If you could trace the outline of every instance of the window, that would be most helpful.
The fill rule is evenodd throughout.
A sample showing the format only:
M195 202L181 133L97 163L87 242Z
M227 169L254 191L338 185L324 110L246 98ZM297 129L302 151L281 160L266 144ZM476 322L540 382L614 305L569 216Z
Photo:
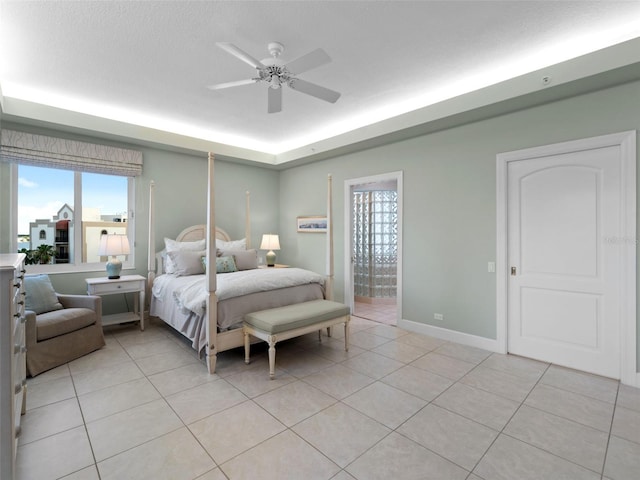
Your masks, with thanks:
M17 235L23 242L18 246L33 251L48 252L48 255L35 255L34 262L39 266L30 268L40 271L63 271L72 268L76 271L103 268L103 259L98 254L100 238L105 233L125 234L133 241L133 199L134 177L65 170L20 164L14 166L17 185ZM133 254L123 260L124 267L133 266Z
M32 265L29 270L43 272L70 271L88 271L105 268L97 253L102 232L126 234L131 245L135 245L134 207L135 203L134 178L142 174L142 152L111 146L101 145L19 131L1 129L0 134L0 162L10 164L11 186L11 242L18 251L27 251ZM133 267L133 251L122 261L125 267Z

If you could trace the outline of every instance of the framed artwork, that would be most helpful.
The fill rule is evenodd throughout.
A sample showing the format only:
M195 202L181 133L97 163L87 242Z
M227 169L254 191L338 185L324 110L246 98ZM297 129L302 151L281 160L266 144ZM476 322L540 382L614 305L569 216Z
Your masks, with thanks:
M327 233L327 216L298 216L297 219L297 232L308 233Z

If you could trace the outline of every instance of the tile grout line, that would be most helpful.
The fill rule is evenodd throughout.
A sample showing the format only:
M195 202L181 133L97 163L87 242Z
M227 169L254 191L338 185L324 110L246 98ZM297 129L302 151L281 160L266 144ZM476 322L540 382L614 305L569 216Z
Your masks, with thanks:
M279 419L255 401L254 398L276 391L290 384L289 383L263 393L249 399L252 403L262 409L279 423L285 427L285 430L273 436L268 438L227 460L225 463L228 462L237 457L264 443L285 431L288 431L304 442L321 455L337 467L339 471L336 475L343 471L347 473L346 468L348 465L343 468L330 458L323 452L293 430L293 427L320 413L325 411L337 404L341 404L348 408L354 408L347 405L342 402L343 399L337 398L331 394L320 390L321 392L335 400L332 404L325 407L309 416L302 419L291 426L287 426ZM332 364L321 368L315 372L302 376L298 376L286 370L281 368L281 371L285 372L295 378L294 382L299 381L315 389L319 388L305 380L305 378L323 371L336 365L340 365L345 361L349 360L348 358L339 362L320 356L323 358L333 363ZM370 383L350 394L354 394L372 384ZM364 353L372 350L369 349L363 349L364 351L352 358L354 358ZM342 366L357 373L361 373L354 370L345 365ZM354 409L357 412L366 416L365 414ZM217 467L224 473L220 465ZM302 347L306 352L309 348ZM349 464L349 465L358 458L362 455L360 455ZM363 331L368 330L369 328L360 330ZM377 380L373 379L373 384ZM380 442L376 442L375 446Z
M539 378L531 388L525 397L520 403L514 412L505 423L491 443L480 457L472 469L471 472L479 476L479 475L474 472L475 470L485 457L489 451L493 446L497 440L501 435L508 435L503 432L507 426L512 420L518 412L535 387L537 386L544 375L550 367L549 363ZM477 365L480 366L484 361ZM496 394L492 392L488 393Z
M542 373L529 390L524 399L520 401L514 412L499 431L497 435L470 471L455 462L433 451L399 432L397 431L412 418L431 404L435 405L435 401L443 395L459 382L462 385L495 395L502 398L508 398L489 390L461 383L461 381L465 376L474 371L481 366L501 374L509 373L517 377L519 375L514 374L509 371L505 371L485 365L486 361L493 355L491 353L463 375L457 379L448 378L429 370L414 367L434 375L445 378L453 383L434 397L416 412L402 422L401 424L394 428L390 428L376 420L376 419L345 403L344 400L378 382L388 385L383 380L404 367L413 365L412 363L434 352L441 346L452 342L446 342L425 352L419 357L407 363L400 361L395 358L382 355L384 357L391 360L395 360L403 365L379 378L372 377L344 364L352 358L356 358L366 352L377 353L373 351L377 346L366 348L360 347L363 351L353 357L339 360L335 360L331 358L318 355L331 363L331 365L325 366L316 372L301 377L291 374L294 381L300 381L314 388L319 388L305 380L304 378L336 365L341 365L346 368L369 378L371 382L351 393L343 398L336 398L331 394L327 393L320 389L324 393L336 401L332 404L311 415L300 420L293 425L287 426L273 414L257 403L255 399L261 396L278 390L291 383L285 384L273 389L254 395L250 396L241 389L226 379L228 384L243 395L246 399L242 402L251 401L253 405L264 411L285 428L278 433L245 450L228 460L229 461L264 443L275 436L288 430L337 467L340 471L335 475L340 475L341 471L348 475L347 468L374 448L390 436L394 432L411 442L454 465L458 466L468 473L466 478L470 478L473 475L479 475L473 472L486 456L500 436L503 435L542 451L557 458L595 473L597 472L545 449L519 439L505 432L505 430L509 424L522 408L537 386L543 385L554 388L590 399L602 401L593 397L552 385L544 383L543 379L545 375L554 365L549 363ZM347 408L351 408L363 415L375 421L390 431L376 442L358 455L355 459L343 467L338 464L304 438L297 434L292 428L311 417L337 404L341 404ZM220 474L227 478L227 475L220 467L211 456L211 454L195 436L189 427L169 403L164 395L160 392L158 388L151 380L148 374L142 371L144 378L149 382L175 415L180 419L181 428L186 427L190 434L205 452L215 466L214 468L200 475L201 476L218 469ZM79 396L74 375L67 363L66 368L71 380L75 395L76 403L79 408L85 431L92 453L95 469L99 479L101 478L91 440L89 436L85 414L80 403ZM613 425L620 395L621 384L618 381L617 386L609 428L603 460L599 478L603 479L611 437L613 434ZM375 333L371 330L384 324L363 326L356 331L367 332L372 335L386 339L385 344L399 341L399 337L394 338L390 338ZM579 425L593 429L602 432L601 430L571 419L559 414L556 414L534 406L527 405L527 407L534 409L559 418L574 422ZM119 335L114 335L110 334L113 340L125 351L131 362L139 368L137 361L131 357L129 351L120 341ZM492 429L486 425L466 416L449 409L445 406L441 407L437 406L485 427ZM150 439L125 451L131 450L140 446L149 443L176 430L172 430L152 439ZM313 345L305 343L299 347L303 350L317 355L317 353L311 351ZM206 418L237 406L237 404L212 414L202 418ZM216 380L222 380L229 378L241 372L236 372L230 374L225 377L220 377ZM440 352L438 353L452 359L461 360L460 358ZM400 391L412 396L416 396L400 388L389 385L392 388L396 388ZM77 472L69 472L64 475L70 475ZM125 384L136 379L122 383ZM154 375L161 372L157 372L152 375ZM121 452L115 455L117 455L125 452ZM180 347L186 348L179 344Z
M131 448L136 448L142 445L147 444L169 434L179 430L182 428L185 428L191 437L200 445L202 449L211 460L214 465L215 465L214 469L208 471L216 470L216 467L227 479L228 477L222 470L219 465L211 455L211 454L204 446L200 441L193 433L189 427L178 413L169 402L164 394L160 392L156 385L153 383L149 377L150 375L144 372L140 367L135 359L131 358L132 362L140 369L143 374L145 379L149 382L156 391L167 406L174 414L179 420L182 425L181 427L175 429L158 436L158 437L153 438ZM126 347L119 342L119 339L118 342L126 352L127 351ZM125 452L121 452L108 458L112 458L114 457ZM205 383L191 387L196 388L204 384ZM222 380L222 378L217 378L216 380ZM157 372L153 374L150 374L153 375L161 372ZM197 480L197 476L196 478L193 480ZM203 420L200 419L196 421ZM96 468L97 470L97 463ZM179 368L181 367L176 367ZM242 393L244 392L239 392ZM233 407L228 407L231 408ZM215 412L218 413L220 412Z
M473 419L471 419L465 416L447 409L445 407L441 407L433 402L449 390L455 385L458 384L461 379L480 365L484 360L477 364L464 375L456 380L451 379L447 377L442 377L452 381L451 385L450 385L426 404L426 405L412 415L399 425L394 431L408 440L419 445L423 448L458 467L468 472L467 478L472 474L474 469L490 448L498 437L499 433L494 440L471 470L468 469L437 452L436 452L408 437L401 432L396 431L401 427L430 405L434 405L436 407L441 408L454 414L471 421L486 428L490 428ZM423 356L436 351L439 346L434 349L426 353ZM461 359L443 354L441 354L453 359L460 360ZM429 372L435 375L443 376L432 372Z
M69 375L72 383L75 395L75 399L79 409L83 423L84 429L89 446L91 450L91 454L93 459L93 465L97 474L99 480L101 479L101 475L97 464L97 460L93 444L90 437L86 419L85 414L82 408L79 397L76 387L74 377L68 364L66 364L69 371Z
M394 428L385 436L362 453L347 466L351 465L381 442L392 434L395 433L444 460L460 468L468 473L467 477L473 473L473 472L440 454L408 437L398 430L404 425L426 408L434 402L437 398L448 390L459 381L458 380L454 380L432 372L427 372L432 374L452 381L452 383L444 390L429 401L422 407L407 418L401 424ZM439 346L424 353L419 359L435 351ZM398 390L410 395L415 396L415 395L398 388ZM382 379L392 374L392 372L375 381L382 381ZM402 368L408 366L414 362L410 362L399 368ZM366 416L377 422L377 420L363 413ZM388 428L386 425L380 424ZM390 385L393 388L397 388ZM477 364L474 368L478 366Z
M613 434L613 426L617 407L617 403L619 395L620 389L620 384L618 381L618 386L616 390L616 395L609 429L609 433L606 444L605 448L605 452L603 461L601 475L601 479L604 479L604 474L608 453L611 437Z

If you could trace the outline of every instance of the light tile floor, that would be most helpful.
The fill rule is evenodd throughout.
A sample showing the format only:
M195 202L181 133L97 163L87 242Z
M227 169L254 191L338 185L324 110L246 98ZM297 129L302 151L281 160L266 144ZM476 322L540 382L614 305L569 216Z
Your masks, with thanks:
M353 314L366 319L389 325L397 325L397 305L374 304L359 302L354 302L354 312Z
M630 480L640 478L640 391L608 379L510 355L501 355L428 337L353 317L351 349L346 353L339 328L319 344L316 333L278 344L276 380L268 380L268 362L263 345L254 345L251 365L244 365L242 348L219 354L217 373L211 376L184 339L160 322L152 320L144 333L135 326L107 328L107 347L28 381L28 410L23 419L17 462L19 480L165 479L169 480L272 479L314 480L437 479L485 480L568 479Z

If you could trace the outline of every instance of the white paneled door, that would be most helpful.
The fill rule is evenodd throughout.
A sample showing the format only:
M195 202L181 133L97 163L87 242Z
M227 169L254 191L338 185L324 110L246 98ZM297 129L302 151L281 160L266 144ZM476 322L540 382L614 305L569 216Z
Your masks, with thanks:
M624 203L620 147L616 145L576 150L510 161L507 166L507 280L508 350L512 353L619 379L621 367L621 329L623 262L620 245L623 228Z

